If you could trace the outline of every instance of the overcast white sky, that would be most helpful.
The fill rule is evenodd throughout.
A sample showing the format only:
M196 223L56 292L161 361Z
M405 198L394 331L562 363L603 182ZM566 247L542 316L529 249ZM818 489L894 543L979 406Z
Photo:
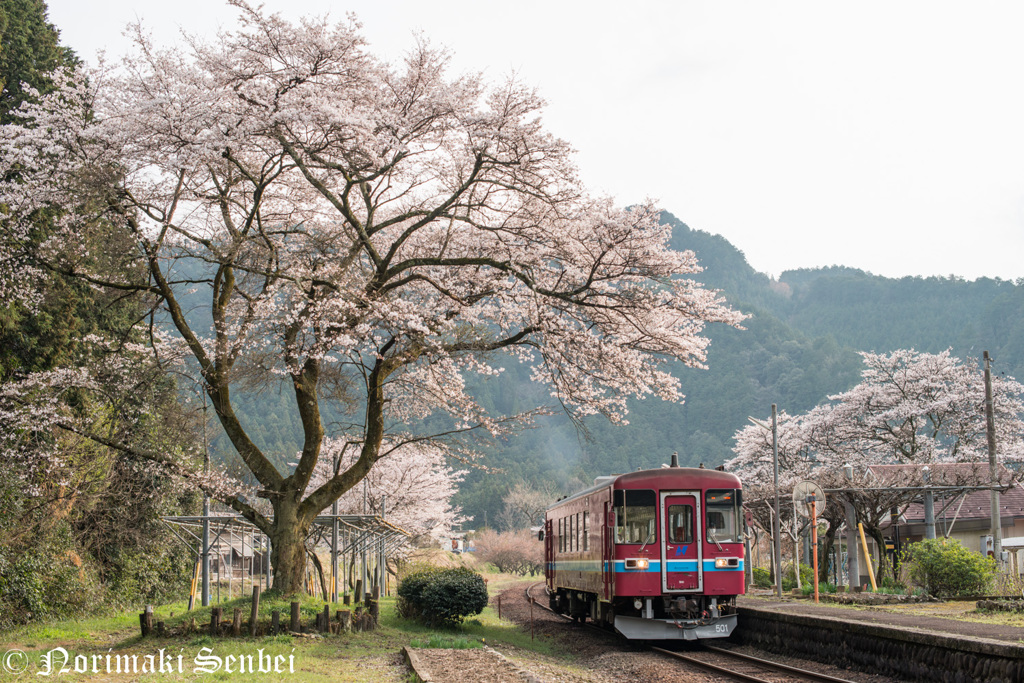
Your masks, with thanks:
M454 51L457 71L480 70L497 81L512 70L547 97L547 127L575 145L582 176L591 188L625 204L651 197L692 227L723 235L743 251L754 268L776 276L786 269L841 264L888 276L933 275L1024 278L1024 2L1003 2L745 2L708 1L614 2L403 0L356 3L343 0L266 0L265 7L291 17L328 12L340 19L351 10L363 21L366 36L377 54L397 59L419 32ZM235 11L219 0L48 0L51 21L62 31L62 41L91 63L101 48L113 59L128 47L121 33L126 23L141 17L160 44L178 41L181 31L211 35L234 22Z

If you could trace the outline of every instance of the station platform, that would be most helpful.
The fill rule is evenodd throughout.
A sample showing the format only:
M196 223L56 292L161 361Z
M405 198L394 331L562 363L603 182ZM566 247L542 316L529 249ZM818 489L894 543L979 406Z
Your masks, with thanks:
M813 599L785 596L780 601L774 593L763 592L744 595L738 598L738 606L762 611L827 618L891 628L903 631L911 630L958 638L999 641L1005 643L1017 645L1024 643L1024 626L968 621L965 615L976 611L976 600L870 605L838 605L827 602L814 603Z
M764 592L739 597L738 602L739 627L730 637L736 642L768 651L798 656L836 666L886 676L894 680L936 683L1004 683L1024 681L1024 626L973 621L977 601L915 602L862 605L841 605L788 596L780 600L772 593Z

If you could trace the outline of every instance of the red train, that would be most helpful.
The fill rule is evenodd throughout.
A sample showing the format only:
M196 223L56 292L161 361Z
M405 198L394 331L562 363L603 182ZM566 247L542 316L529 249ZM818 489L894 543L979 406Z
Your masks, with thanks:
M559 501L547 510L544 533L546 580L551 609L581 621L588 619L614 628L628 638L649 640L668 639L692 640L730 636L737 624L736 596L744 592L744 557L741 487L738 477L721 471L673 466L596 479L594 486Z

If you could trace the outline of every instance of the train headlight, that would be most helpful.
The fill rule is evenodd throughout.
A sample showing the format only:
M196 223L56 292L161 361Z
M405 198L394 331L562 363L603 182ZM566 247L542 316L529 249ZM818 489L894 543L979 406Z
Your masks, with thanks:
M625 569L630 570L645 570L649 568L649 560L646 558L630 558L625 560Z
M715 561L715 567L719 569L723 568L738 567L738 561L734 558L717 558Z

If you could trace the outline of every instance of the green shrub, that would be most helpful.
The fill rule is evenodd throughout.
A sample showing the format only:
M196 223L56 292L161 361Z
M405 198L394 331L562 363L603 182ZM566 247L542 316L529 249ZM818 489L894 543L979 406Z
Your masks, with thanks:
M755 567L753 570L753 583L755 587L762 588L770 588L774 585L771 578L771 574L768 569L760 567Z
M58 525L49 535L39 538L36 546L24 547L16 549L0 546L0 630L19 624L35 621L64 619L87 613L102 594L94 573L86 566L78 567L72 559L70 532L66 525Z
M399 604L398 609L400 616L417 619L431 626L449 626L461 623L465 617L482 612L488 601L486 585L482 576L465 567L448 569L424 569L411 574L404 578L398 587Z
M837 591L836 585L829 583L819 583L819 594L835 594ZM804 596L812 596L814 591L813 578L811 582L803 584L801 589Z
M887 574L881 578L877 592L882 593L898 595L904 594L908 594L908 586L904 583Z
M440 573L441 569L436 567L424 567L408 574L402 578L397 587L398 599L396 609L399 616L412 619L420 619L422 614L422 593L436 575Z
M784 565L782 577L782 587L784 591L789 591L797 587L792 564ZM811 566L800 564L800 571L801 587L808 585L813 583L813 569Z
M945 597L986 594L991 586L996 573L996 564L994 560L969 550L957 541L946 539L929 539L911 545L909 556L909 578L929 594L936 597Z

